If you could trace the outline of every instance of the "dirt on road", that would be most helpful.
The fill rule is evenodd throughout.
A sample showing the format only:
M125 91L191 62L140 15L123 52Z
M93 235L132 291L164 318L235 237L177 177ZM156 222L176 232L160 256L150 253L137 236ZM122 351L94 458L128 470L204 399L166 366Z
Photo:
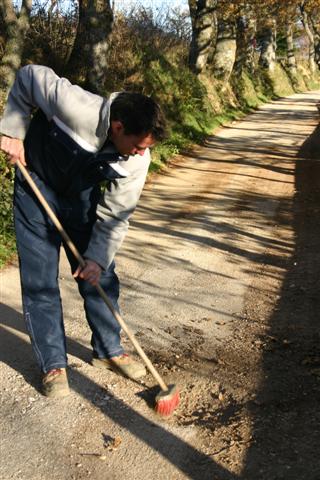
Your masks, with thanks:
M68 343L71 395L61 400L48 400L41 395L39 371L35 365L22 317L17 264L1 271L1 396L0 479L5 480L181 480L320 480L320 351L319 347L320 297L320 137L319 116L316 105L320 100L320 92L310 92L282 99L267 105L248 117L216 132L202 146L174 159L163 173L149 180L131 224L130 232L117 258L118 271L122 284L121 305L122 313L146 351L168 383L179 384L182 403L170 419L164 420L153 413L154 382L150 374L143 383L130 382L111 372L101 372L90 365L90 333L85 320L81 302L64 257L61 261L60 279ZM133 352L132 345L123 337L127 350Z

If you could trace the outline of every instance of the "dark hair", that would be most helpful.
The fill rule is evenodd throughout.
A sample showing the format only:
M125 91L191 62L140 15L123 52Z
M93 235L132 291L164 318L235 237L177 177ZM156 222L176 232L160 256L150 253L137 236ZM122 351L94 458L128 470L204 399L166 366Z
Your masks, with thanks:
M159 105L151 98L139 93L121 92L112 102L110 112L110 121L114 120L121 121L124 127L124 133L130 135L151 134L156 141L162 141L166 136L166 121L163 113Z

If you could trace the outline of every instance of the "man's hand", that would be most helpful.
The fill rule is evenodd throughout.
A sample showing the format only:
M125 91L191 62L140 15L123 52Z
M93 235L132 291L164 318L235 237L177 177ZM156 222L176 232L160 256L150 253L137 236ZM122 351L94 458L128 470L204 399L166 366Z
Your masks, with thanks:
M23 144L23 140L15 138L5 137L7 136L2 136L1 138L0 145L0 149L4 151L6 153L9 158L9 162L13 164L15 164L18 159L24 166L26 166L24 146Z
M86 260L86 265L83 269L80 265L73 275L74 279L78 277L87 281L92 285L95 286L99 284L102 268L95 262L91 260Z

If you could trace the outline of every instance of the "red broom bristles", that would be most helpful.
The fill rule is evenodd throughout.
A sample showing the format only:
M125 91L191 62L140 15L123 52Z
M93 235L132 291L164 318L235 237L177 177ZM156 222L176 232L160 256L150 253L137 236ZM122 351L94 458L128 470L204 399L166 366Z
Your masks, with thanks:
M175 385L170 385L166 391L162 390L160 392L156 397L155 411L162 416L167 416L171 415L180 402L179 391Z

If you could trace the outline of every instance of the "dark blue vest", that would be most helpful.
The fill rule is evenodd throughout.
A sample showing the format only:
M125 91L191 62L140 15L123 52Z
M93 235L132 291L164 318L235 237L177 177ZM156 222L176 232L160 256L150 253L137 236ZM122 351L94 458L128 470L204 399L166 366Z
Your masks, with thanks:
M81 147L59 127L52 121L49 122L43 112L40 109L33 117L24 142L27 165L32 170L48 185L56 192L66 197L75 196L81 191L99 184L105 181L111 181L117 178L123 178L120 174L114 170L110 164L124 159L117 152L113 153L107 152L103 148L98 152L94 154L85 150Z

